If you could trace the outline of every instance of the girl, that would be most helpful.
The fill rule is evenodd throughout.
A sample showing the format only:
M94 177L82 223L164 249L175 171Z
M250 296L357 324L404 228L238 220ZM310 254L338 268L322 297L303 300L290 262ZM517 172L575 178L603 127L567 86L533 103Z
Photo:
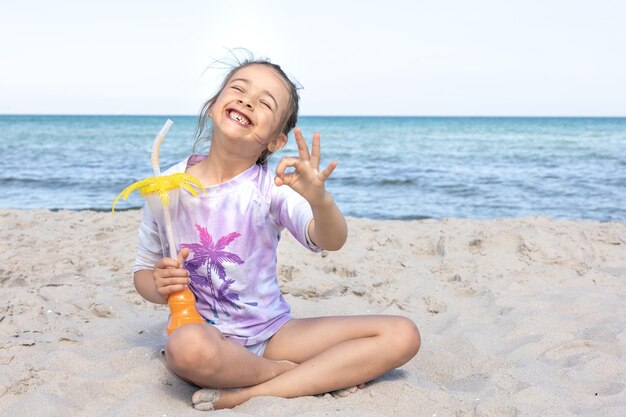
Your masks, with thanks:
M181 243L177 259L162 258L158 230L149 210L145 210L140 230L134 281L137 291L149 302L165 304L169 294L190 286L196 297L198 310L207 323L181 326L170 335L165 348L167 365L177 376L203 388L193 395L194 407L205 410L234 407L256 396L294 397L317 394L358 386L404 364L416 354L420 346L419 331L411 320L395 316L369 316L293 319L278 286L276 271L276 250L281 231L285 227L306 247L313 251L341 249L347 237L346 222L324 185L336 166L336 161L320 171L320 137L314 133L311 153L300 130L294 129L299 155L282 159L277 165L275 179L267 168L267 158L286 144L288 134L296 125L299 99L297 89L279 66L264 60L247 60L229 72L217 94L204 104L195 138L203 137L208 117L212 120L211 143L208 155L193 155L166 172L186 172L198 178L207 187L207 194L195 199L182 189L175 228Z

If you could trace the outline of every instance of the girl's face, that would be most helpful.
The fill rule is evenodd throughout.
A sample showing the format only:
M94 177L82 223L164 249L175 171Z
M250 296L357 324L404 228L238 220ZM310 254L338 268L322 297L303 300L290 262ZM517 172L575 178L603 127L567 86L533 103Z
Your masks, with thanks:
M224 142L224 146L231 146L239 152L243 152L245 157L257 157L266 149L274 150L285 144L286 136L281 132L283 120L289 106L289 92L281 76L272 69L264 65L253 64L245 67L235 72L210 108L214 131L213 140L214 144L222 138L229 139Z

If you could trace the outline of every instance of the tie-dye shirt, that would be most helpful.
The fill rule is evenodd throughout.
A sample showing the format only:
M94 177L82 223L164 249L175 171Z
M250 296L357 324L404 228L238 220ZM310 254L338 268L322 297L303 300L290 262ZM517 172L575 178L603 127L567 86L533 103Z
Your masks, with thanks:
M191 252L185 264L192 280L190 286L196 297L198 310L206 320L214 325L228 338L246 346L262 342L270 338L290 318L290 308L280 293L276 271L277 255L276 251L281 231L286 227L297 240L312 251L320 251L308 238L307 229L312 217L311 208L304 198L287 186L276 187L272 173L265 167L256 164L227 182L207 188L207 194L194 197L186 190L179 190L178 197L173 196L169 204L173 219L174 239L178 248L189 248ZM162 211L155 209L156 217L146 206L139 232L137 255L134 270L151 269L168 252L167 242L162 231ZM167 170L164 174L183 172L189 167L203 160L206 156L194 155Z

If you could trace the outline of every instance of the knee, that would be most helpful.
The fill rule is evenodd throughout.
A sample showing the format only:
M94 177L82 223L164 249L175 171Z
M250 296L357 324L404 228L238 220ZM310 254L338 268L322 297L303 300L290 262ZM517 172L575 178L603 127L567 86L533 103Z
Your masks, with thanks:
M195 325L187 325L179 328L171 334L166 345L165 350L166 358L168 366L176 373L183 377L187 377L195 370L201 367L204 369L210 369L214 368L215 373L219 371L219 362L218 347L215 341L208 332L214 329L208 329Z
M407 362L416 355L420 348L421 344L421 340L420 333L415 323L411 320L405 317L395 316L389 329L393 342L393 347L397 354L397 360L401 362L399 366Z

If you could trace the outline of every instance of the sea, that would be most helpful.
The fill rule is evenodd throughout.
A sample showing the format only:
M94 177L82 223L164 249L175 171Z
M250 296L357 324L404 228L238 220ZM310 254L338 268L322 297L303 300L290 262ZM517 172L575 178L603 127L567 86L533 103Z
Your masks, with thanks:
M471 219L518 218L538 215L558 219L589 219L603 222L626 221L626 118L509 117L333 117L301 116L298 123L309 143L314 132L320 132L323 166L336 159L340 164L326 183L341 210L348 216L381 219L467 218ZM0 115L0 208L109 211L116 195L131 183L152 175L150 154L154 138L169 117L174 123L161 148L160 157L162 170L180 161L192 152L193 133L197 122L197 116L102 116ZM273 168L281 157L297 155L294 138L291 134L286 148L274 156L270 163ZM135 193L126 201L119 203L117 209L135 209L144 206L141 197Z

